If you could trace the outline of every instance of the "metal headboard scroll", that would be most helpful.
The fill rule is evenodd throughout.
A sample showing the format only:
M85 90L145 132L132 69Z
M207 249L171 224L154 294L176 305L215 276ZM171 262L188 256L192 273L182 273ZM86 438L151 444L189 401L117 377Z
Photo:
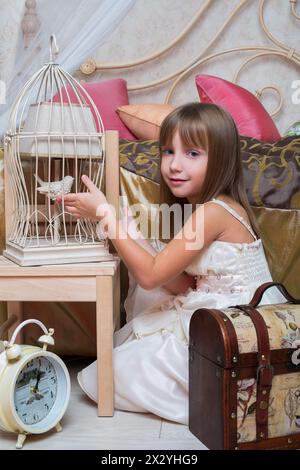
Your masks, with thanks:
M219 30L198 56L175 72L159 79L145 84L128 86L128 91L134 91L156 87L174 79L172 84L169 89L164 102L169 103L176 87L181 82L195 69L217 57L224 56L237 52L246 51L255 51L255 54L243 61L235 73L232 82L237 83L240 73L249 63L254 61L259 58L266 56L276 56L293 63L300 67L300 52L276 39L267 27L264 18L264 12L266 0L260 0L259 5L259 22L266 36L275 47L262 46L258 45L240 47L219 51L209 55L205 55L212 45L221 35L242 9L250 0L240 0L239 4L233 9ZM200 20L204 13L212 4L214 0L206 0L191 20L180 34L168 44L164 47L157 51L136 61L126 63L104 64L97 63L94 59L89 59L81 65L80 69L83 74L90 75L97 71L101 71L117 69L127 69L142 65L156 59L175 47ZM279 99L279 103L276 109L270 115L274 116L282 109L283 99L282 93L278 87L269 85L256 90L255 94L260 100L265 90L270 90L276 93ZM299 21L300 17L296 11L297 0L288 0L290 4L290 10L292 15Z

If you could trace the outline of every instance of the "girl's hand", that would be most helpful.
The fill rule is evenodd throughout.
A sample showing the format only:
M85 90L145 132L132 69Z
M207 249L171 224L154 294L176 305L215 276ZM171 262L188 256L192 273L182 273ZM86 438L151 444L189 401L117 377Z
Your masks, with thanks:
M101 220L107 213L110 207L106 198L102 191L100 191L86 175L82 175L82 180L86 187L88 188L89 192L77 193L72 193L64 195L64 205L65 211L71 214L77 218L86 218L96 220ZM58 202L62 202L62 197L60 196L55 200Z

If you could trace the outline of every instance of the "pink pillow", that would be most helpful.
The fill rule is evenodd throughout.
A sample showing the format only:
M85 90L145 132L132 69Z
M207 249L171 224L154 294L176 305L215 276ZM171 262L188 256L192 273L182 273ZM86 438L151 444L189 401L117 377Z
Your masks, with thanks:
M258 99L249 91L229 81L213 76L201 74L195 77L196 85L201 102L212 103L220 106L230 113L236 124L240 135L253 137L259 140L272 142L280 139L281 137L271 117Z
M123 139L133 140L137 139L124 124L118 115L116 111L119 106L126 105L128 104L127 82L122 79L113 79L105 81L88 83L83 83L82 85L90 95L98 110L102 119L105 130L119 130L119 137ZM77 102L76 94L68 87L67 88L72 102ZM59 96L57 93L53 99L55 102L59 102ZM65 90L63 91L63 100L67 102Z

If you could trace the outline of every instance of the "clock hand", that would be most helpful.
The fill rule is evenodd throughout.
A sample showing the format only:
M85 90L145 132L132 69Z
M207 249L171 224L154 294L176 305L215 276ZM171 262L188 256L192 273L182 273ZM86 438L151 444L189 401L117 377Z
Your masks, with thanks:
M34 395L32 396L27 400L26 405L28 405L32 403L35 399L35 396Z
M35 399L38 400L42 399L43 397L44 399L44 395L42 394L38 391L35 395Z
M40 381L41 377L41 375L42 375L40 370L39 369L37 376L37 381L34 388L33 387L33 392L36 393L38 392L38 385Z

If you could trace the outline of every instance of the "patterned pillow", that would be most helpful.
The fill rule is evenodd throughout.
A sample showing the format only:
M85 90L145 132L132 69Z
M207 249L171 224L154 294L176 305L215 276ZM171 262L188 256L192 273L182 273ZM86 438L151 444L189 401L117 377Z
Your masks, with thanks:
M287 209L300 209L300 137L287 137L271 143L262 142L254 138L241 136L241 151L246 189L249 202L252 206ZM120 143L120 167L160 184L159 156L158 141L130 141L122 139Z
M120 139L119 144L119 149L120 167L158 183L160 183L160 169L159 167L160 163L158 141L154 140L135 141L131 141L123 139Z
M242 157L247 194L250 204L254 206L263 206L269 208L294 209L300 209L300 136L298 137L286 137L272 143L261 142L253 138L245 137L241 137L241 141Z

